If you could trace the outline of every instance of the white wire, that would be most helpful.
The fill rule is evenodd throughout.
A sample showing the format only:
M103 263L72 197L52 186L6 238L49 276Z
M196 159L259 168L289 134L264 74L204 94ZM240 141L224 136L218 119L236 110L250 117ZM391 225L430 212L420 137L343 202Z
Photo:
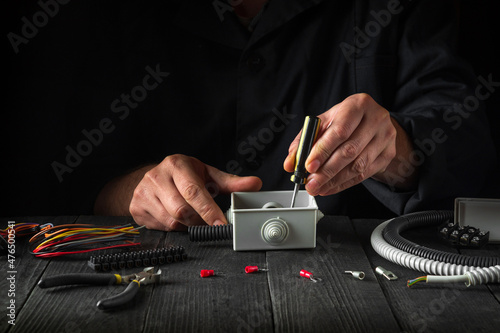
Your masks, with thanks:
M383 237L382 232L386 225L392 221L392 219L384 222L375 228L371 236L371 244L375 251L384 258L401 266L422 272L433 275L427 276L427 283L441 283L464 282L468 286L489 283L493 282L500 283L500 265L483 268L468 266L457 265L428 259L411 254L401 250L389 244Z
M432 275L427 276L427 283L453 283L462 282L467 284L470 282L469 281L468 277L465 274L463 275L442 276Z

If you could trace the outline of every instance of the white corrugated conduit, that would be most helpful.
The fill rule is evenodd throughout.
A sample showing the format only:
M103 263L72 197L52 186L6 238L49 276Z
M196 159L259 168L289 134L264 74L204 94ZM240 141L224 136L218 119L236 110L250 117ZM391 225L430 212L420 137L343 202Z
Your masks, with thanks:
M408 241L399 235L403 231L416 227L439 225L453 217L453 211L428 211L405 215L384 222L375 229L371 236L371 244L375 251L384 258L401 266L425 273L430 275L407 281L409 287L417 282L424 281L428 283L449 283L464 282L467 286L491 283L500 283L500 257L472 257L430 249Z

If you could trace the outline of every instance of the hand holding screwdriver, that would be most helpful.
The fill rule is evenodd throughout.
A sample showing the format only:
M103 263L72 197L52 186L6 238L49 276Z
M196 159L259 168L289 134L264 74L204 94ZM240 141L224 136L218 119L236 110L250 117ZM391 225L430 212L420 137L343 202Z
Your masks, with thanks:
M312 117L307 116L304 123L298 148L295 161L295 166L293 175L291 177L291 181L295 183L294 191L292 196L291 207L292 209L294 207L296 196L301 184L305 184L307 181L307 171L305 165L308 156L316 140L321 120L317 117L310 118Z
M305 166L310 174L307 179L306 189L310 195L328 196L340 192L361 182L370 177L399 189L414 189L418 181L418 171L405 175L400 174L401 164L408 160L413 148L408 136L397 122L392 118L387 110L378 104L367 94L359 93L348 97L319 116L321 120L321 126L320 133L306 161ZM288 155L284 162L284 169L289 172L293 172L296 154L298 150L300 136L297 136L290 146Z

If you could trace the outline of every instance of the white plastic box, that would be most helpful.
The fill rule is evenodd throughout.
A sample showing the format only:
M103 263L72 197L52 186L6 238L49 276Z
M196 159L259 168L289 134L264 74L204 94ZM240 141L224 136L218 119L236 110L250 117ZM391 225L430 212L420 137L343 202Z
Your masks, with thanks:
M318 207L314 198L305 191L298 192L294 208L290 208L293 191L264 191L262 192L234 192L231 196L231 206L227 213L228 222L233 224L233 247L235 251L256 250L274 250L289 249L312 248L316 247L316 224L323 216Z
M489 241L493 243L500 243L500 199L467 198L455 198L455 223L461 226L471 226L477 228L485 232L489 231Z

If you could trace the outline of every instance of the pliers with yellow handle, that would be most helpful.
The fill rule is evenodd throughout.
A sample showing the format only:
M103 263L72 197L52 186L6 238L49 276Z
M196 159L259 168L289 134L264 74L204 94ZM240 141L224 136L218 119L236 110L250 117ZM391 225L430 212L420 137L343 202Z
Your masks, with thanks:
M155 274L154 267L149 267L138 273L122 276L118 274L93 274L79 273L58 275L45 278L39 281L38 286L41 288L46 288L69 285L81 285L81 284L96 285L128 284L127 288L121 293L106 299L100 300L97 303L97 307L102 310L105 310L121 306L132 300L137 293L141 284L143 285L154 284L160 281L161 268Z

